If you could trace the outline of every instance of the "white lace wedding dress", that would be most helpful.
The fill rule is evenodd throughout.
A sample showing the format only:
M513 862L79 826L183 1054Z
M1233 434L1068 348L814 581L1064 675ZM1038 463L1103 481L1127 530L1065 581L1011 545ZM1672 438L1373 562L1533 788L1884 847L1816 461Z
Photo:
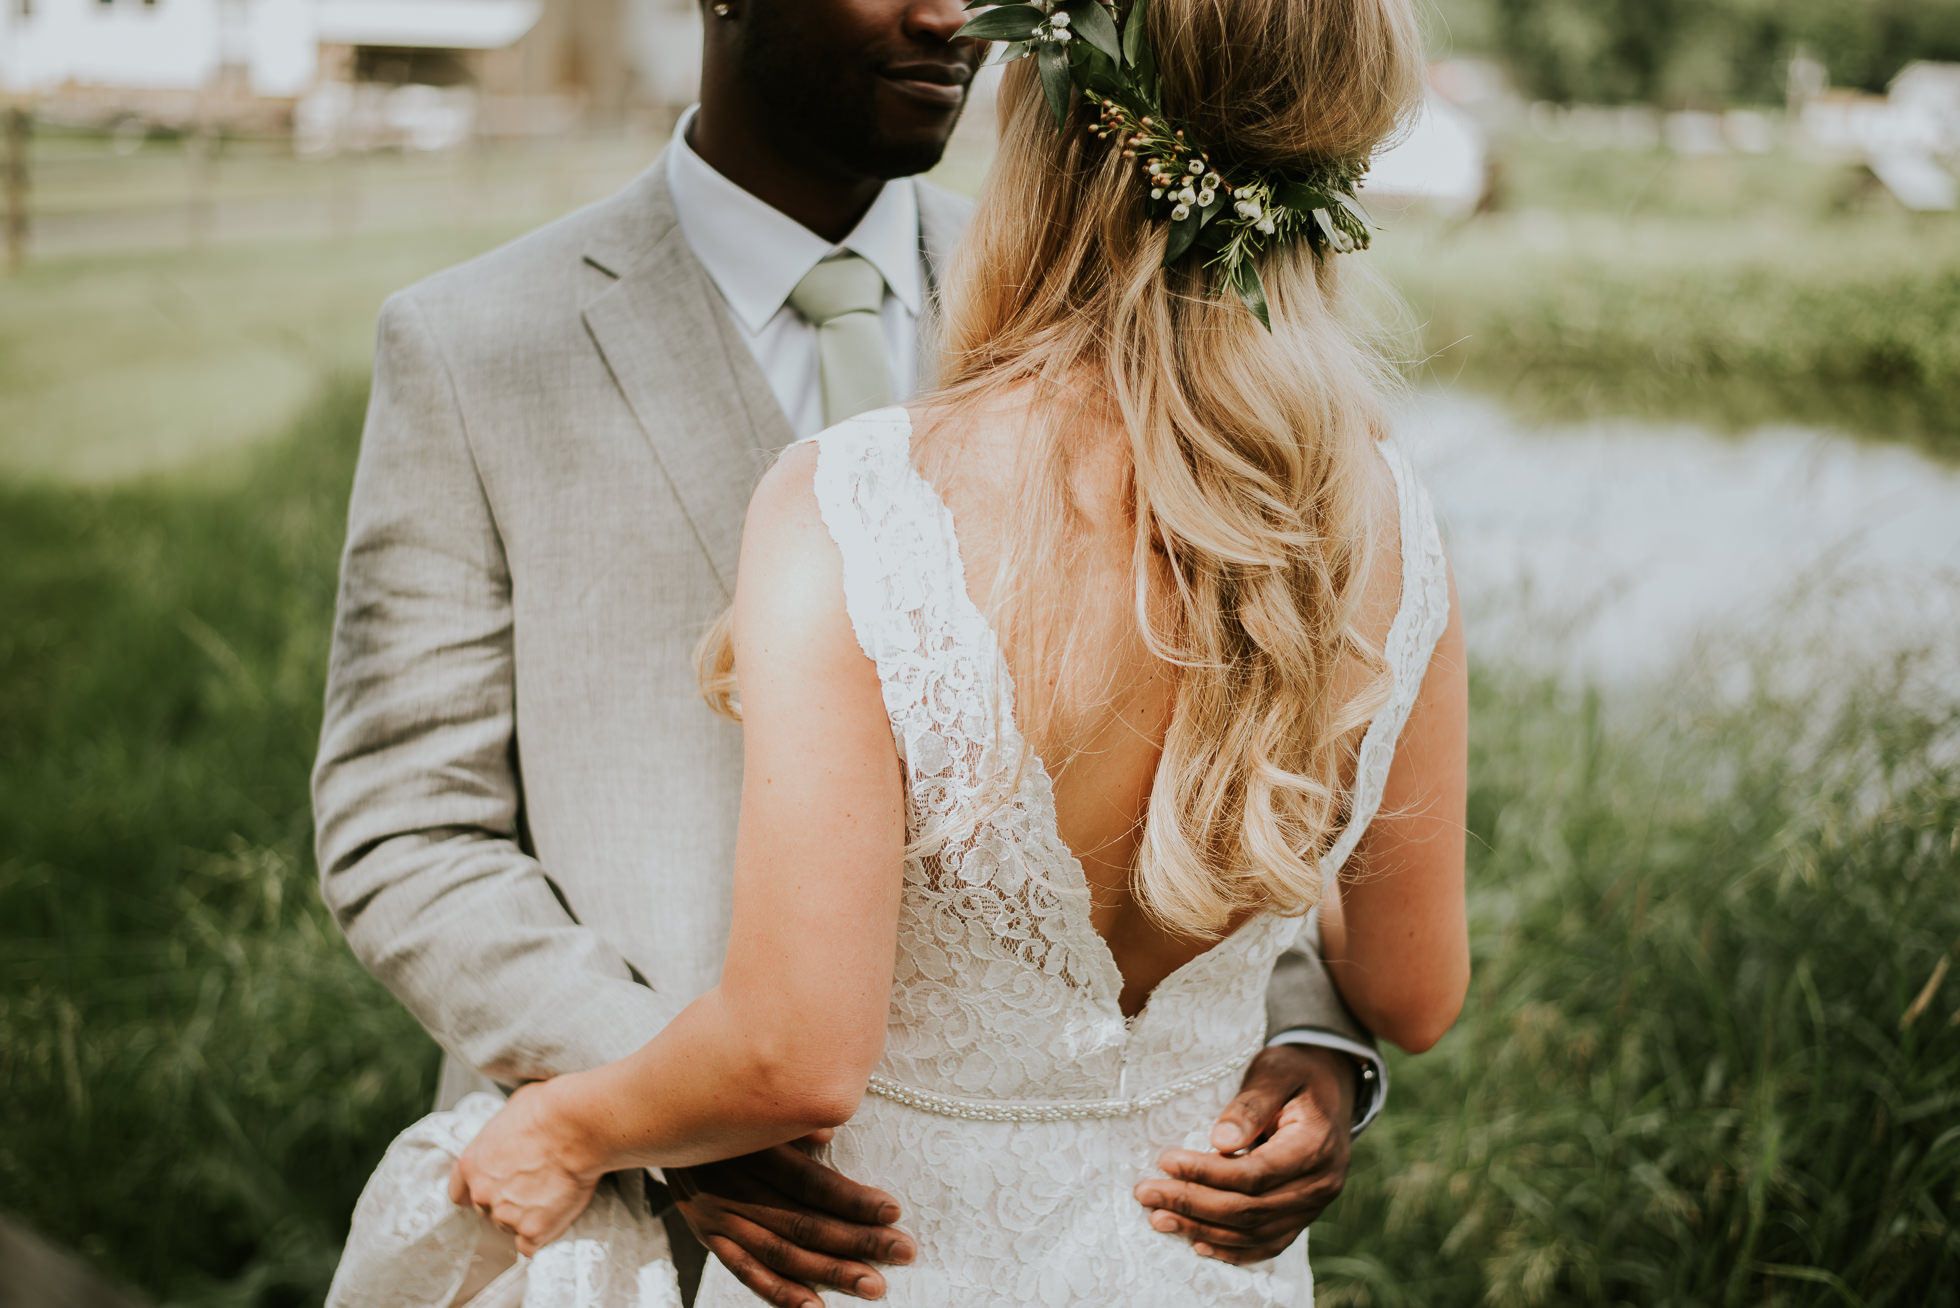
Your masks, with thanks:
M1131 1191L1168 1147L1201 1148L1265 1033L1264 995L1274 961L1302 929L1299 920L1261 914L1166 979L1132 1020L1119 1012L1120 973L1091 920L1087 879L1058 833L1050 777L1031 759L1005 804L968 806L986 779L1025 748L1013 721L1012 687L993 632L968 592L950 512L911 463L911 422L903 408L866 414L820 434L815 488L824 520L842 555L847 610L863 648L875 660L906 777L908 836L932 835L925 853L908 859L887 1045L860 1111L828 1147L834 1167L898 1196L921 1253L913 1265L886 1269L892 1308L998 1305L1310 1305L1313 1291L1304 1237L1274 1261L1243 1268L1197 1257L1182 1238L1154 1231ZM1404 593L1385 646L1394 690L1363 738L1348 829L1322 865L1331 877L1377 811L1397 739L1449 614L1447 574L1430 502L1397 448L1381 446L1398 488ZM565 1243L587 1254L544 1252L523 1271L523 1304L602 1308L665 1305L654 1222L623 1220L605 1190ZM427 1180L382 1185L380 1172L361 1201L369 1228L416 1207L407 1194ZM700 1308L731 1308L757 1301L712 1260L699 1293ZM640 1242L608 1262L605 1249L625 1228ZM432 1302L351 1296L343 1304Z

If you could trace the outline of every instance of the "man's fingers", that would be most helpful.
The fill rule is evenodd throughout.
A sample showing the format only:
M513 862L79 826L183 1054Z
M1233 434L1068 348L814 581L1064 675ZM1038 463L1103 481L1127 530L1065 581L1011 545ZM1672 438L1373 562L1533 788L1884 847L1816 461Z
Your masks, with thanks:
M852 1261L812 1252L745 1218L730 1214L724 1238L739 1243L746 1253L783 1278L793 1281L821 1285L866 1298L882 1297L885 1288L882 1277L872 1268Z
M782 1191L808 1207L843 1221L871 1225L889 1225L898 1221L901 1215L900 1206L892 1196L881 1190L860 1185L794 1148L779 1147L769 1152L770 1179Z
M1182 1150L1169 1151L1160 1158L1159 1167L1171 1177L1210 1188L1258 1196L1292 1181L1345 1175L1345 1167L1326 1157L1309 1141L1276 1135L1254 1150L1236 1157Z
M1163 1210L1204 1223L1241 1229L1266 1221L1278 1214L1266 1199L1179 1182L1153 1179L1137 1186L1136 1196L1147 1208Z
M1278 1184L1289 1172L1276 1164L1262 1149L1237 1157L1200 1153L1193 1151L1170 1151L1160 1158L1158 1166L1171 1177L1208 1188L1248 1195L1261 1195Z
M1258 1248L1240 1249L1221 1247L1205 1242L1195 1242L1192 1247L1196 1255L1236 1265L1247 1265L1276 1257L1291 1240L1275 1245L1270 1245Z
M1351 1137L1338 1133L1323 1119L1296 1111L1284 1111L1277 1129L1254 1149L1235 1157L1190 1150L1170 1150L1160 1157L1159 1167L1171 1176L1216 1188L1256 1195L1295 1181L1333 1182L1337 1190L1346 1177Z
M1304 1082L1296 1062L1284 1047L1264 1049L1249 1065L1239 1093L1221 1114L1211 1134L1211 1145L1223 1153L1247 1148L1273 1127L1283 1106L1303 1089Z
M1169 1235L1178 1235L1195 1242L1206 1242L1233 1249L1255 1249L1267 1247L1278 1241L1283 1247L1299 1229L1297 1223L1283 1217L1259 1222L1248 1228L1238 1229L1199 1222L1164 1209L1153 1211L1150 1219L1153 1229Z
M746 1219L766 1228L804 1250L833 1257L899 1264L909 1263L916 1255L916 1247L909 1237L892 1227L845 1222L805 1207L744 1203L731 1206Z
M710 1252L746 1287L764 1301L779 1308L821 1308L821 1301L807 1288L785 1280L763 1265L731 1240L721 1236L709 1236L705 1242Z
M1154 1179L1139 1184L1134 1194L1145 1207L1165 1211L1211 1226L1247 1233L1264 1231L1275 1234L1288 1227L1295 1233L1312 1222L1339 1196L1340 1185L1326 1181L1299 1181L1256 1197L1180 1182Z

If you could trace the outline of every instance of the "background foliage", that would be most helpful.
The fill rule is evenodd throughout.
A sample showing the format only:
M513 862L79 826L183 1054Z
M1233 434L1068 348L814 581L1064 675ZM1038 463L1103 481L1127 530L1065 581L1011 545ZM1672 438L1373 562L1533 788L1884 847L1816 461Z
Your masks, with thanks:
M1960 60L1960 0L1439 0L1438 7L1458 53L1493 52L1502 58L1529 97L1560 102L1646 102L1679 107L1709 107L1731 102L1780 103L1785 96L1784 66L1800 45L1824 60L1835 83L1878 92L1911 59Z
M1659 150L1584 146L1521 135L1499 139L1496 209L1461 224L1396 217L1368 257L1401 296L1408 338L1398 346L1422 376L1500 393L1514 404L1564 417L1611 413L1694 418L1743 427L1769 420L1836 424L1952 452L1960 442L1960 229L1943 214L1904 214L1851 166L1791 154L1682 156Z
M1473 995L1464 1019L1435 1054L1396 1068L1395 1107L1365 1136L1348 1196L1314 1236L1321 1305L1798 1304L1922 1305L1938 1301L1960 1274L1960 1009L1941 981L1960 944L1960 770L1954 754L1960 711L1903 661L1878 668L1837 706L1765 690L1720 701L1690 681L1617 722L1598 696L1498 674L1475 685L1472 770Z
M296 1305L321 1302L355 1197L386 1141L430 1102L436 1063L433 1043L352 958L314 889L307 780L317 733L337 555L365 385L338 384L282 440L214 484L75 491L0 489L0 890L0 1205L138 1286L190 1303Z

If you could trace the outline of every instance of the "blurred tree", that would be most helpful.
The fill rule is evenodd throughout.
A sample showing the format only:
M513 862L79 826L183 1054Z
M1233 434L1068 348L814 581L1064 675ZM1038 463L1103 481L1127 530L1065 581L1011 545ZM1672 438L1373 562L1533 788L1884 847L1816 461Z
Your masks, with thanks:
M1960 60L1960 0L1434 0L1450 50L1495 53L1508 63L1528 96L1563 102L1649 102L1678 106L1781 101L1785 64L1799 46L1806 46L1824 60L1836 85L1880 91L1904 64L1915 59Z

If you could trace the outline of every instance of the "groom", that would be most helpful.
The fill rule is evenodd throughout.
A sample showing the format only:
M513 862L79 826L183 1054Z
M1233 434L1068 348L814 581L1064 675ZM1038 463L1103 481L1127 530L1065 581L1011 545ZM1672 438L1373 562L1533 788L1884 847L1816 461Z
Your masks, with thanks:
M936 163L960 111L981 48L951 39L966 17L959 0L723 0L707 7L701 102L655 165L618 195L390 299L380 319L374 390L352 498L314 799L324 894L362 961L402 999L445 1048L444 1104L488 1078L506 1086L600 1064L634 1051L716 978L727 929L742 738L698 700L692 648L731 594L745 505L756 479L783 444L854 412L905 398L927 381L939 278L966 204L910 177ZM1272 1257L1316 1217L1344 1183L1350 1130L1378 1107L1379 1066L1367 1037L1350 1025L1317 959L1287 960L1270 998L1277 1042L1255 1059L1213 1142L1242 1156L1183 1156L1137 1191L1160 1229L1188 1236L1231 1262ZM882 1294L873 1263L909 1260L898 1204L786 1147L669 1174L650 1191L685 1253L680 1220L756 1292L776 1304L814 1303L806 1283Z

